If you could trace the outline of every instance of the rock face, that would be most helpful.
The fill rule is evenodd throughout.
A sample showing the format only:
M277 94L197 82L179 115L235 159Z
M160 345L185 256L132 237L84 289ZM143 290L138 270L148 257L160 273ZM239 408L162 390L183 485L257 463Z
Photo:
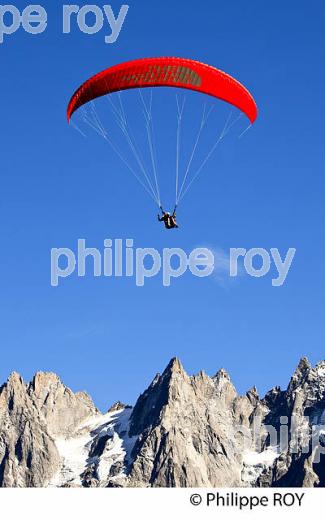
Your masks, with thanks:
M76 426L83 420L97 412L91 400L87 395L82 393L74 394L71 390L64 386L55 374L37 373L30 384L26 385L17 373L13 373L8 380L0 389L0 487L36 487L48 485L53 476L60 466L60 456L53 436L59 432L65 435L75 431Z
M0 487L28 486L91 487L216 487L325 486L325 361L313 368L304 357L300 362L286 390L275 387L261 399L254 386L244 397L238 395L226 371L221 368L213 378L202 372L194 376L187 375L178 359L173 359L162 374L158 374L137 401L134 408L116 402L105 415L99 412L88 395L82 392L74 393L63 384L55 374L38 372L27 386L18 374L12 374L5 385L0 388Z
M34 377L28 388L28 393L32 401L45 419L50 433L54 435L58 434L67 435L74 432L77 426L88 417L98 412L89 396L83 392L79 392L75 394L61 382L58 376L52 373L45 373L39 372Z
M288 486L304 487L325 486L325 362L320 362L314 369L305 357L300 362L288 386L287 390L283 392L278 388L274 389L266 395L264 401L269 411L264 422L273 425L278 433L282 425L288 423L289 436L288 443L280 448L280 455L275 460L273 465L267 470L262 473L258 480L258 485Z
M26 386L18 374L13 373L6 384L0 388L0 485L4 487L34 487L46 485L59 464L59 455L54 441L50 435L45 420L33 403Z
M226 373L220 371L215 378L211 379L202 372L196 376L190 377L186 374L178 360L173 359L162 375L158 376L144 394L138 399L131 417L130 434L139 436L133 451L134 460L130 474L130 484L143 486L148 485L161 487L206 486L218 486L222 481L224 486L239 486L241 481L241 463L234 440L228 437L232 419L228 412L237 394Z

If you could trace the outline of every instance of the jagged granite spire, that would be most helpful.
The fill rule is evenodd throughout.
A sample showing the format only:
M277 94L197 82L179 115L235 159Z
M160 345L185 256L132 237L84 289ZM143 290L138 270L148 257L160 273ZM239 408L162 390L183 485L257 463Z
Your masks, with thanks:
M45 420L34 405L28 393L27 388L19 374L12 373L6 384L1 387L0 392L0 487L35 487L46 485L57 468L59 463L59 454L56 448L54 441L49 434Z

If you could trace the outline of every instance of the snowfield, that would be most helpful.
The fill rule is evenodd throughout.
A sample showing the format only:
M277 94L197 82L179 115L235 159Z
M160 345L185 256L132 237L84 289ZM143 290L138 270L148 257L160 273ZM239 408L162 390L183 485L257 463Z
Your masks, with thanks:
M74 486L78 487L82 485L82 481L88 468L93 472L104 486L108 478L112 480L126 477L125 469L132 460L131 452L138 437L128 437L129 421L132 409L127 408L102 415L98 414L88 419L79 426L71 437L56 437L55 442L61 458L61 467L50 483L51 487ZM112 475L109 474L114 464L117 468Z

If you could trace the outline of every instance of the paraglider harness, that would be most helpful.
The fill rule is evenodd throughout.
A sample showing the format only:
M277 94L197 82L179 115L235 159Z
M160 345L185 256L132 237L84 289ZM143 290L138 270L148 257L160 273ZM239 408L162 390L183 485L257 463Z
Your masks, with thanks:
M173 212L171 216L168 212L164 211L162 207L160 207L162 214L161 218L159 214L158 215L158 219L160 222L164 222L166 230L167 229L173 229L178 228L178 226L176 222L176 211L177 207L176 205Z

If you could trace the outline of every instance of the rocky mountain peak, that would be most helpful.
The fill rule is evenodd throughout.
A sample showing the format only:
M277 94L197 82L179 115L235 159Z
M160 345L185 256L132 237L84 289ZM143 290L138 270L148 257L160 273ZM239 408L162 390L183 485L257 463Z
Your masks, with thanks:
M222 382L226 381L231 382L230 377L226 370L223 368L222 368L217 371L217 373L211 378L216 382L222 381Z
M56 374L49 372L42 372L40 371L35 374L29 386L29 390L33 392L35 396L41 397L44 393L48 393L57 389L62 384L60 378Z
M12 372L8 378L6 383L0 388L0 393L13 394L19 395L27 393L26 392L26 386L21 376L16 372Z
M86 392L74 392L63 384L57 374L38 372L27 386L18 373L13 373L0 389L0 486L39 486L166 487L300 486L325 486L324 455L318 464L314 461L315 450L306 451L305 438L308 434L311 448L311 426L316 424L322 433L325 419L325 360L312 367L305 357L301 360L285 392L276 386L261 400L254 385L244 396L238 395L227 372L222 368L212 379L202 371L194 376L188 376L178 358L173 358L162 374L158 374L138 399L133 409L118 401L103 415L97 409ZM270 426L278 435L283 417L288 417L288 425L295 419L300 429L309 420L309 428L299 431L297 451L293 451L294 443L290 441L287 447L280 445L277 438L274 446L268 433ZM251 442L244 447L237 433L243 429L251 433ZM260 443L254 438L256 423L261 425Z
M11 373L8 378L7 383L8 386L13 386L17 385L21 386L24 385L24 382L20 374L14 371L14 372Z
M301 375L303 376L307 374L312 368L312 366L307 357L302 357L300 360L297 368L294 375Z
M91 399L86 392L79 392L75 393L63 384L60 379L56 374L43 372L38 372L34 377L28 388L28 393L35 406L46 419L49 430L53 435L59 432L62 434L68 434L72 432L80 422L98 411L94 405Z
M10 413L18 407L22 409L29 406L26 386L21 376L17 372L13 372L9 377L7 381L0 389L0 412L6 409Z
M163 373L163 377L168 377L177 374L185 375L185 372L183 367L179 359L175 357L171 359Z
M130 408L130 406L126 405L119 401L118 401L115 403L109 408L107 413L117 412L118 411L124 410L126 408Z
M184 370L180 362L177 358L173 358L169 363L162 374L157 374L150 385L138 399L131 416L131 424L130 431L132 435L137 435L142 431L155 425L159 419L164 407L168 404L172 393L175 400L177 394L182 385L182 380L189 379Z
M307 358L302 358L288 386L286 399L287 398L289 409L300 410L304 407L314 407L314 402L325 398L325 373L324 362L320 362L316 367L312 367Z
M229 375L226 370L222 368L215 375L212 379L213 383L214 383L216 395L225 400L228 404L232 401L237 397L237 392L231 380Z
M272 408L273 406L277 406L284 393L281 389L280 386L276 386L271 389L271 390L267 392L263 400L266 404L268 406Z
M204 370L201 370L199 373L192 377L192 382L198 384L202 385L202 387L205 387L210 386L212 390L213 384L213 383L212 379L208 376Z
M246 395L249 400L252 403L257 403L255 402L259 400L259 395L256 386L254 386L249 390L247 391Z
M301 384L305 380L309 373L312 368L312 367L307 358L303 357L304 358L301 358L297 367L293 375L289 384L290 389L292 390Z
M258 397L258 393L257 388L255 385L246 393L249 393L253 395Z

